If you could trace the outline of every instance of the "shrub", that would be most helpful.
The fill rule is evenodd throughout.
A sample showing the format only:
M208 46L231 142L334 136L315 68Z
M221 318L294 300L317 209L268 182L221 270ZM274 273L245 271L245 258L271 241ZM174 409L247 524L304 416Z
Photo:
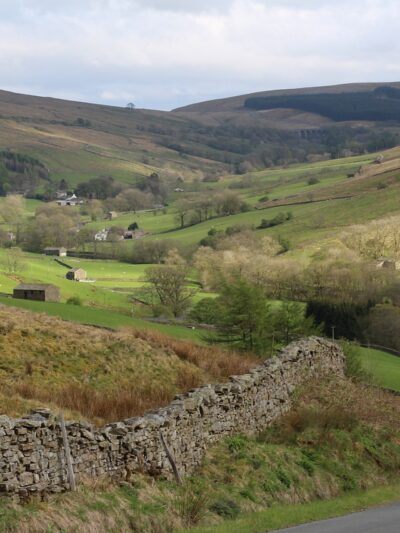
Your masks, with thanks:
M288 212L286 213L278 213L274 218L270 219L263 219L258 227L258 229L263 229L276 226L284 223L285 221L290 220L294 217L293 216L292 212Z
M80 297L78 296L73 296L69 298L68 298L66 303L70 305L80 306L82 305L82 301Z
M287 252L288 251L289 251L291 245L289 240L283 237L279 236L278 238L278 242L281 247L281 249L278 254L282 254Z
M314 185L320 183L320 180L316 177L311 177L307 180L307 184L310 185Z
M243 457L245 448L246 446L246 442L245 437L239 435L237 436L233 436L228 438L226 442L227 442L227 446L230 452L230 453L236 457Z
M210 510L222 517L229 519L233 519L237 517L240 513L240 508L238 504L234 501L226 498L222 498L215 501L210 508Z
M371 376L364 370L362 366L361 357L358 345L354 343L347 341L342 341L341 345L346 357L346 367L345 371L347 377L354 379L366 381L371 379Z
M183 522L186 527L191 527L199 523L205 515L207 511L209 503L209 498L203 488L196 488L186 483L181 489L181 493L176 500L176 506L179 514Z
M276 471L276 475L278 479L285 487L290 488L292 482L290 478L286 472L282 469L280 468Z

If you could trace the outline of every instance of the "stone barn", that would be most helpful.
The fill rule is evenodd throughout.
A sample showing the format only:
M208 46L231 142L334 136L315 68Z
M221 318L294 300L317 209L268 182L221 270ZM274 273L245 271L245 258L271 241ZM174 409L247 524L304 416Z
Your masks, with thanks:
M60 294L59 290L56 286L49 284L19 284L13 291L13 298L18 299L32 300L37 301L56 302L60 302Z
M53 256L66 257L67 255L67 249L63 247L46 247L44 250L44 254L49 256Z
M81 268L72 268L74 269L69 270L66 275L66 279L73 281L78 281L85 280L87 279L87 275L86 271Z

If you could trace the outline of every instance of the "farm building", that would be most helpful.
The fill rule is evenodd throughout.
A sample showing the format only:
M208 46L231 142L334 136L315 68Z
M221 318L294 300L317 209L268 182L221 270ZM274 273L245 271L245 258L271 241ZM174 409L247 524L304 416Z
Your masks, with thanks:
M117 212L113 211L109 211L106 216L106 219L109 220L114 220L118 216Z
M87 276L87 275L86 271L81 268L74 268L70 270L69 270L66 275L66 279L74 281L77 281L86 280Z
M72 194L72 195L63 199L61 199L57 200L57 204L62 207L69 206L76 206L81 205L84 203L82 199L78 198L75 194Z
M66 257L67 255L67 249L63 247L46 247L44 250L44 254L46 255L53 256Z
M18 299L32 300L37 301L56 302L60 302L60 294L59 290L56 286L49 284L19 284L13 291L13 298Z
M147 233L143 230L135 230L131 231L129 230L124 232L123 237L126 240L135 240L143 238L146 234Z
M99 231L94 235L94 239L97 241L106 241L108 236L109 231L108 229L104 229Z

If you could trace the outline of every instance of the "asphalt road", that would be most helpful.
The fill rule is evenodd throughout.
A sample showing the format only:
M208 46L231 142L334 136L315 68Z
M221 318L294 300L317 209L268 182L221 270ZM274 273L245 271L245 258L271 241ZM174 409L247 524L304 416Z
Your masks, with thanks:
M279 530L279 533L372 533L400 533L400 503L359 512L345 516L317 522L306 524L300 526Z

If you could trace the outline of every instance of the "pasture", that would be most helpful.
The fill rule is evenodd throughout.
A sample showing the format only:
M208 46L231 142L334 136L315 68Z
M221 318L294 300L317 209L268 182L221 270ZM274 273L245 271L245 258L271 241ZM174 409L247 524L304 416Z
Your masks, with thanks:
M365 370L372 375L375 383L380 386L400 392L400 357L375 349L369 348L360 348L359 350L361 357L362 365Z

